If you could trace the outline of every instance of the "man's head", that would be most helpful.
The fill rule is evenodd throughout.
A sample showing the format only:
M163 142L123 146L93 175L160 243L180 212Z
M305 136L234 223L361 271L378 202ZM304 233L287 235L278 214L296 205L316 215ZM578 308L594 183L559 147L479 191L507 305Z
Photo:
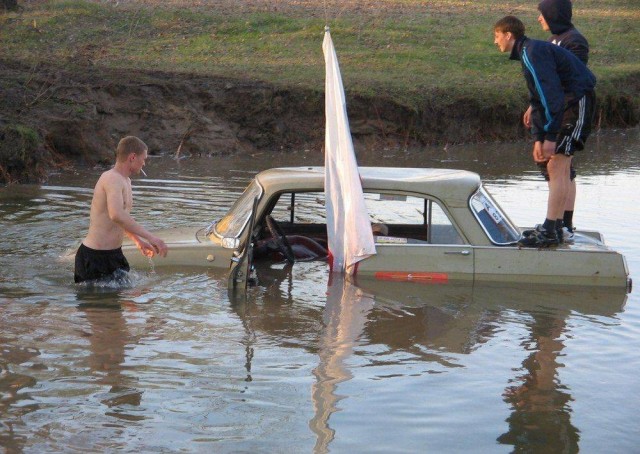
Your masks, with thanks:
M548 31L554 34L560 34L567 30L573 26L571 22L572 18L572 4L570 0L542 0L538 5L538 9L540 13L537 19L543 30Z
M373 235L382 236L388 236L388 226L382 223L372 223L372 231Z
M541 13L540 13L537 19L541 27L544 31L550 31L550 28L543 14Z
M494 42L501 52L510 52L512 49L515 41L525 35L525 26L519 19L514 16L507 16L494 23Z
M116 151L116 165L125 165L128 170L128 174L136 174L143 173L142 169L145 165L148 147L142 140L134 136L126 136L119 141Z
M148 148L146 144L141 140L134 136L126 136L120 140L117 146L116 151L116 160L120 162L124 162L129 158L132 153L138 156L145 154L146 155Z

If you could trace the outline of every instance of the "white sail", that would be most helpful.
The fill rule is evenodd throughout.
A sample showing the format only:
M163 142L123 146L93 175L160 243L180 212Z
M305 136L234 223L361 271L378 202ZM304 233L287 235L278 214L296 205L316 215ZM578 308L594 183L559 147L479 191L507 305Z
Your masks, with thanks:
M339 65L329 29L326 27L323 48L326 68L325 97L326 131L325 136L325 195L326 199L328 244L330 255L331 272L354 274L358 262L376 253L374 240L365 203L348 121L345 96Z

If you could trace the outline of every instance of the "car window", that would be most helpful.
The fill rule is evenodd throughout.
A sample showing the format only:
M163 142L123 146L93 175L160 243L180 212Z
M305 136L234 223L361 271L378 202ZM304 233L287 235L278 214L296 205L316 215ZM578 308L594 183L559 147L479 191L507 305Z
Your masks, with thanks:
M262 197L262 187L254 180L249 185L224 217L214 225L214 233L221 238L235 238L239 237L248 221L251 214L254 199Z
M371 223L381 223L387 225L389 232L378 242L421 244L419 243L442 244L463 244L463 240L441 206L435 201L418 197L383 193L367 193L365 195L365 202ZM277 202L271 211L271 215L278 223L288 225L295 229L295 224L326 224L325 197L324 192L301 192L296 194L286 193L280 194ZM398 238L406 238L412 241L399 241ZM294 231L290 227L288 231Z
M291 222L299 224L309 224L326 223L325 198L324 192L300 192L296 193L284 193L280 195L276 204L271 212L271 216L277 221L282 222Z
M388 242L397 243L396 238L407 238L415 241L408 241L408 243L450 244L464 244L463 240L442 207L437 201L414 196L379 193L365 193L365 202L372 222L384 224L389 228Z
M511 244L515 242L519 239L519 231L510 221L491 197L482 187L470 198L470 206L475 216L480 223L483 229L493 243L499 245Z

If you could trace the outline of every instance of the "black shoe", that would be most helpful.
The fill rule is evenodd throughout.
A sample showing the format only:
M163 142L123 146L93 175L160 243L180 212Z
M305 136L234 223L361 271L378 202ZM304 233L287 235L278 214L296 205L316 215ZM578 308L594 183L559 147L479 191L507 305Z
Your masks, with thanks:
M533 229L522 230L520 239L528 237L532 235L539 229L543 229L542 224L536 224L535 228Z
M534 230L528 230L523 232L523 237L518 241L518 245L525 247L545 247L559 244L558 236L555 231L547 231L540 223Z
M559 228L561 229L556 229L556 236L558 240L558 244L560 244L564 243L564 235L563 228Z

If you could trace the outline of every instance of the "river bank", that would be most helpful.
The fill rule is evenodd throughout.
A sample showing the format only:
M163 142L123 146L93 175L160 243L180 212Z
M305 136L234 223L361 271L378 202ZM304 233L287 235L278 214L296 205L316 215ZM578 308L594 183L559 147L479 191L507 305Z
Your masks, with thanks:
M455 3L438 1L325 2L326 10L310 1L226 0L217 2L176 0L162 3L150 0L124 2L46 1L21 1L19 11L0 15L0 39L3 43L0 73L0 184L44 181L53 168L75 164L90 165L111 163L116 142L124 135L136 134L149 144L151 154L181 156L263 152L284 153L290 150L322 150L324 135L324 72L320 47L324 22L334 26L347 94L348 110L356 151L390 148L419 149L427 145L521 140L528 137L519 120L526 106L526 91L516 64L494 50L486 28L496 17L484 1ZM604 8L594 1L582 2L580 14L600 43L591 60L599 79L596 128L623 128L637 125L640 118L640 75L634 55L634 27L640 12L621 3ZM534 16L535 6L516 1L505 5L527 18ZM322 17L329 10L330 21Z
M121 137L128 134L138 135L146 141L153 155L214 155L263 151L284 152L303 149L316 149L321 153L324 137L324 94L321 89L283 88L264 82L176 73L112 70L87 66L81 70L70 71L51 65L27 66L18 62L0 61L0 79L4 95L0 101L0 183L45 181L52 168L75 164L93 165L112 163L115 146ZM527 136L518 119L524 106L506 106L497 99L494 105L481 104L478 100L461 98L442 102L436 91L432 102L419 111L385 97L348 96L348 108L356 149L387 148L418 148L431 144L520 140ZM625 127L637 124L638 115L633 104L621 98L601 101L600 116L606 108L608 121L603 127Z

